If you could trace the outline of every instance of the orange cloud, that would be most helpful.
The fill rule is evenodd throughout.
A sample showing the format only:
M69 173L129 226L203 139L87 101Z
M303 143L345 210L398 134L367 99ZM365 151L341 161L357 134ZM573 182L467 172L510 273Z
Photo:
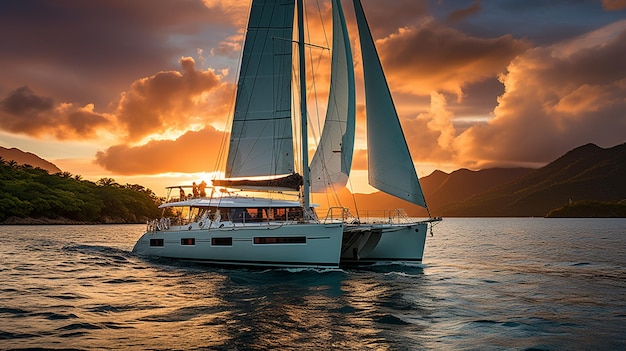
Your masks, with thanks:
M443 94L433 92L431 95L431 104L428 112L422 113L415 118L409 119L404 119L402 122L405 137L410 148L411 154L414 160L420 162L448 162L452 160L455 154L454 147L454 142L456 135L456 131L452 122L453 114L447 109L446 100Z
M238 28L245 28L247 18L250 6L250 3L238 0L202 0L203 5L212 11L210 12L217 15L212 17L216 20L221 20L233 24Z
M626 8L626 0L602 0L602 4L604 9L610 11L621 10Z
M205 125L213 118L220 118L229 108L229 100L232 94L232 86L221 82L219 77L211 70L199 71L195 69L194 59L186 57L181 59L182 72L174 71L160 72L153 76L135 81L132 85L130 91L123 93L117 109L117 120L126 128L128 141L137 141L149 135L171 131L184 131L195 125Z
M503 72L511 60L528 49L529 45L526 41L513 38L509 35L491 39L471 37L452 28L446 27L430 19L416 26L402 28L392 35L377 41L376 45L391 86L403 92L427 96L432 91L446 91L462 96L462 88L466 84L483 80Z
M16 89L0 101L0 128L10 132L21 133L35 137L52 136L61 140L84 140L95 139L102 133L111 133L131 141L137 141L151 135L171 132L179 134L191 129L199 129L210 123L223 124L231 108L234 89L234 84L221 82L221 77L211 70L195 70L195 61L191 58L181 58L180 63L183 71L162 71L152 76L136 80L131 86L129 91L123 93L115 108L115 113L107 114L94 111L94 105L90 103L81 108L72 103L55 104L52 98L37 95L27 86Z
M187 132L175 140L153 140L143 145L138 146L118 145L110 147L106 150L97 152L95 162L107 170L121 175L154 174L173 172L189 173L211 171L215 170L224 136L224 133L209 126L203 130Z
M97 129L112 125L107 116L93 111L94 106L90 104L83 107L77 107L70 103L64 103L56 106L52 98L37 95L28 86L23 86L9 93L9 95L0 101L0 128L9 132L20 133L35 137L42 137L51 135L62 140L74 139L79 140L90 139L97 136Z
M386 37L391 33L397 32L398 28L413 25L417 19L429 14L428 2L421 0L396 0L392 1L363 1L363 5L368 21L371 30L373 34L374 38ZM344 6L344 11L350 22L354 22L354 15L353 6ZM357 33L352 29L348 29L354 33Z
M487 123L473 126L460 135L454 143L460 159L469 166L480 167L515 162L547 162L576 146L591 142L604 146L610 146L624 142L626 133L626 71L623 59L626 55L626 21L620 21L565 43L533 49L518 57L509 65L507 73L501 77L505 90L494 112L494 118Z

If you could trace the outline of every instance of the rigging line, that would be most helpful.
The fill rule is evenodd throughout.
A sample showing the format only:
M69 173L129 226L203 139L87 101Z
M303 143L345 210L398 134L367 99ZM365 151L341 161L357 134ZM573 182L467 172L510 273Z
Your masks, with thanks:
M323 19L322 13L319 0L316 0L316 3L318 11L319 18L324 36L326 46L330 53L330 45L325 27L325 22ZM317 113L317 119L318 131L323 134L321 125L320 120L321 122L319 111ZM317 142L316 148L320 148L321 134L320 137L315 139ZM319 110L319 105L317 102L317 92L315 92L316 108ZM323 158L323 152L319 154L322 156L322 164L325 165L325 161ZM318 69L321 64L321 54L318 63ZM328 114L328 111L325 112ZM310 36L310 30L309 33Z
M229 113L227 119L224 131L222 134L222 138L218 152L218 156L215 161L213 178L212 180L217 179L217 175L222 165L224 166L223 170L225 171L227 160L227 145L229 144L230 134L226 131L231 130L234 119L229 117L234 116L234 112L237 90L238 90L237 83L241 70L244 44L246 36L245 35L241 37L240 46L241 48L236 65L237 69L235 77L237 77L230 101ZM249 22L252 11L248 11L246 21L246 27ZM251 8L253 0L248 0L248 8Z
M316 111L315 116L317 116L317 130L320 131L322 130L320 120L319 101L317 93L316 82L316 76L315 72L318 72L322 62L322 58L323 54L319 54L317 62L317 66L315 69L311 64L311 78L312 84L310 96L306 99L310 99L312 94L315 103L315 107ZM318 0L317 2L318 12L320 15L320 20L323 30L325 41L328 46L328 37L325 30L324 22L321 16L321 11ZM310 62L314 62L313 56L312 52L313 52L312 48L320 48L330 50L321 46L309 44L309 51ZM308 41L311 42L311 33L309 21L306 21ZM315 147L319 147L320 137L317 136L314 129L312 127L312 134L314 134L316 143ZM312 115L308 113L310 111L307 111L307 117L311 125L314 125L314 121ZM309 18L308 13L306 11L306 17ZM308 151L308 144L307 146L306 145ZM305 7L305 11L307 10Z
M232 93L231 104L229 110L229 115L222 138L215 167L214 179L217 179L217 174L223 163L223 170L226 171L228 155L227 155L230 137L231 137L232 127L234 123L234 113L240 76L242 69L242 61L246 38L248 33L247 33L241 37L239 56L238 55L235 87ZM249 23L252 11L247 11L246 29ZM251 9L253 0L249 0L247 7Z
M330 46L327 33L325 27L319 0L316 0L316 4L318 8L318 13L319 15L322 28L322 31L324 35L326 45L328 46L326 47L330 47Z
M330 52L330 48L328 47L323 46L309 43L307 43L305 41L304 46L309 47L316 48L324 50L329 50ZM297 40L289 39L278 37L272 37L272 39L278 40L289 41L295 44L299 44Z
M352 191L353 187L351 178L348 178L348 181L350 185L350 191L354 206L356 214L357 219L360 221L360 216L355 194Z
M319 71L319 68L321 64L321 54L317 62L317 68L313 68L311 64L311 85L310 96L307 97L307 99L313 97L315 104L316 114L318 123L318 127L319 125L320 118L318 98L316 85L315 72ZM307 33L309 43L311 40L311 32L308 20L306 23L307 29L306 33ZM312 115L307 110L307 117L311 125L313 125ZM310 57L309 62L314 62L313 58L312 49L308 49L309 57ZM306 16L308 19L308 11ZM308 151L308 145L306 145L307 149Z

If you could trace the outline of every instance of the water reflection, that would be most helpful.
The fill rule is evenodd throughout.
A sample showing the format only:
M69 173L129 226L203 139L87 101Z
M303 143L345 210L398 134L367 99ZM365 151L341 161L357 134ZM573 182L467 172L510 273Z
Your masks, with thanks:
M443 221L434 237L429 237L424 265L404 266L389 265L360 270L269 270L221 269L160 259L146 259L133 256L129 250L144 228L140 226L0 226L4 241L0 248L0 336L3 348L148 349L282 349L406 350L411 349L474 349L478 344L487 348L540 349L617 349L624 345L623 327L626 289L626 255L623 250L625 221L552 221L540 219L461 219Z

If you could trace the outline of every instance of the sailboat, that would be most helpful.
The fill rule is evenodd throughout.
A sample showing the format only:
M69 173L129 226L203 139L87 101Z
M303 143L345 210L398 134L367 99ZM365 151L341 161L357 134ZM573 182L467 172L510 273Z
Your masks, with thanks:
M333 0L333 33L330 92L326 119L318 147L310 164L308 154L307 96L303 0L253 0L244 44L224 179L212 180L213 187L222 187L220 192L212 191L210 196L203 194L186 197L183 185L169 188L182 190L179 198L161 205L168 215L150 222L146 231L134 246L133 253L236 266L336 268L343 264L356 264L386 261L422 261L428 224L439 219L413 221L391 215L388 220L364 223L340 207L340 216L331 215L336 209L331 209L323 220L315 212L316 205L310 202L310 192L330 191L346 185L350 171L354 145L355 123L355 83L351 49L344 15L340 0ZM379 190L421 206L426 206L423 194L360 1L354 1L363 58L367 111L369 183ZM293 85L292 72L295 52L292 37L297 23L297 81ZM264 191L264 196L242 196L227 189ZM298 200L279 199L274 195L296 191ZM294 146L293 124L299 126L299 154ZM292 111L292 96L296 89L299 96L299 109Z

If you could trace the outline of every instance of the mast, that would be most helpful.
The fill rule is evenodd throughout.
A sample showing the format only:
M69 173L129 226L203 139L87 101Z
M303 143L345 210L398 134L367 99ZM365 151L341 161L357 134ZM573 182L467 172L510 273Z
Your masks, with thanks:
M306 92L306 70L304 58L305 56L304 43L304 33L303 0L297 0L298 35L299 69L300 99L301 127L302 170L303 174L303 186L302 190L303 194L302 203L304 209L304 213L307 213L310 206L310 196L309 192L310 182L308 159L308 134L307 115Z

